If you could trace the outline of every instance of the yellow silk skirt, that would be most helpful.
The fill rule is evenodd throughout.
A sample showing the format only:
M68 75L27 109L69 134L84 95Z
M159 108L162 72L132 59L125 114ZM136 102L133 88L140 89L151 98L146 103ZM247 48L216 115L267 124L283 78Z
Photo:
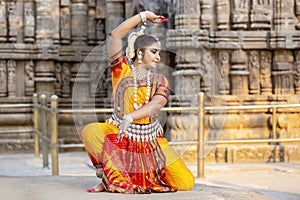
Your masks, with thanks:
M105 163L104 172L105 175L101 182L113 182L114 184L105 185L107 190L114 192L131 193L147 193L142 191L138 192L146 188L133 185L127 186L129 185L124 186L124 182L128 183L131 176L127 176L120 172L122 167L115 162L111 158L115 156L113 151L107 151L107 140L111 136L117 136L118 128L112 124L104 123L91 123L86 126L81 133L81 136L87 152L92 162L96 166ZM158 157L164 157L163 161L165 162L161 173L153 172L155 173L146 174L143 180L156 180L157 178L152 175L155 174L159 174L159 176L166 185L167 186L162 187L154 182L151 182L151 190L155 192L167 192L179 190L191 190L194 185L194 177L190 170L186 166L182 160L170 146L165 138L159 137L156 140L161 151L160 151L162 155L158 155ZM131 190L132 188L136 191L135 192ZM152 176L152 179L150 178L148 176Z

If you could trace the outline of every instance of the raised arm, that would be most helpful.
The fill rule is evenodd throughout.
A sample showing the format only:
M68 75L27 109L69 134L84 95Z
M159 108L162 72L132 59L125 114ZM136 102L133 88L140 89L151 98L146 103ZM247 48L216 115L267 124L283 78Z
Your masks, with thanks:
M112 31L110 37L108 44L108 57L110 58L117 54L122 48L122 39L127 35L129 31L136 27L136 26L142 22L142 18L144 18L144 20L148 20L152 22L153 23L157 23L164 22L160 15L157 15L149 11L145 11L143 12L135 15L129 18L123 22Z

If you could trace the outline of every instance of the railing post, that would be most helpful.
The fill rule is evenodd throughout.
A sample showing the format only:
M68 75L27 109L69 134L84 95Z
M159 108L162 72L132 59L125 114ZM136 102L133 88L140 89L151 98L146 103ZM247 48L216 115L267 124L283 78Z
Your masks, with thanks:
M57 146L58 140L58 116L57 112L58 104L58 98L56 95L52 95L51 98L51 124L51 150L52 168L52 175L59 175L59 171L58 154L58 144Z
M40 112L41 112L40 117L41 129L42 147L43 163L43 167L49 167L48 152L48 145L47 128L47 123L46 110L45 108L47 103L46 100L46 96L47 95L44 94L40 95L40 101L41 105Z
M38 100L38 96L35 92L33 95L33 120L35 133L34 138L34 147L35 157L39 157L40 155L40 141L39 120L39 113Z
M199 107L198 116L198 136L197 155L198 159L197 164L197 174L199 178L204 178L204 161L205 163L204 156L204 111L204 94L202 91L198 96L198 109Z

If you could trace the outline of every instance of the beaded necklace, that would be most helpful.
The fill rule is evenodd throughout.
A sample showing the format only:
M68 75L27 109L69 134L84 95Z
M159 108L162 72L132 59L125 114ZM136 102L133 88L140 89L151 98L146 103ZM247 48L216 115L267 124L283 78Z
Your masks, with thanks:
M132 67L133 76L134 86L134 106L135 110L139 109L142 105L143 104L137 104L137 90L138 92L137 77L139 77L141 79L147 77L147 81L146 96L145 103L146 105L149 101L150 95L150 78L151 74L150 69L147 74L148 75L141 75L138 71L134 66L130 66Z

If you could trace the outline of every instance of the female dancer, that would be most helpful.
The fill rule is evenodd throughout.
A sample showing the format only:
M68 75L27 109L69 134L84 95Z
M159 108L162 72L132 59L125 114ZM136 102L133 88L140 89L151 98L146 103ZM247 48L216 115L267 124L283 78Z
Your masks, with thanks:
M112 77L113 95L115 104L113 116L104 123L92 123L87 125L83 130L81 134L86 150L92 162L96 168L100 166L103 170L102 181L87 192L100 192L105 190L110 192L131 193L172 192L179 190L190 190L194 185L194 177L190 171L179 157L171 148L166 139L162 137L163 131L161 126L156 118L158 111L167 103L169 92L169 86L168 81L164 75L152 73L150 69L155 69L160 59L160 54L161 47L158 39L150 35L144 34L145 26L147 19L153 23L161 23L166 21L166 18L155 14L149 11L145 11L126 20L113 30L108 45L108 53ZM125 57L122 51L122 39L136 26L142 21L143 25L140 31L131 33L128 38L128 45Z

